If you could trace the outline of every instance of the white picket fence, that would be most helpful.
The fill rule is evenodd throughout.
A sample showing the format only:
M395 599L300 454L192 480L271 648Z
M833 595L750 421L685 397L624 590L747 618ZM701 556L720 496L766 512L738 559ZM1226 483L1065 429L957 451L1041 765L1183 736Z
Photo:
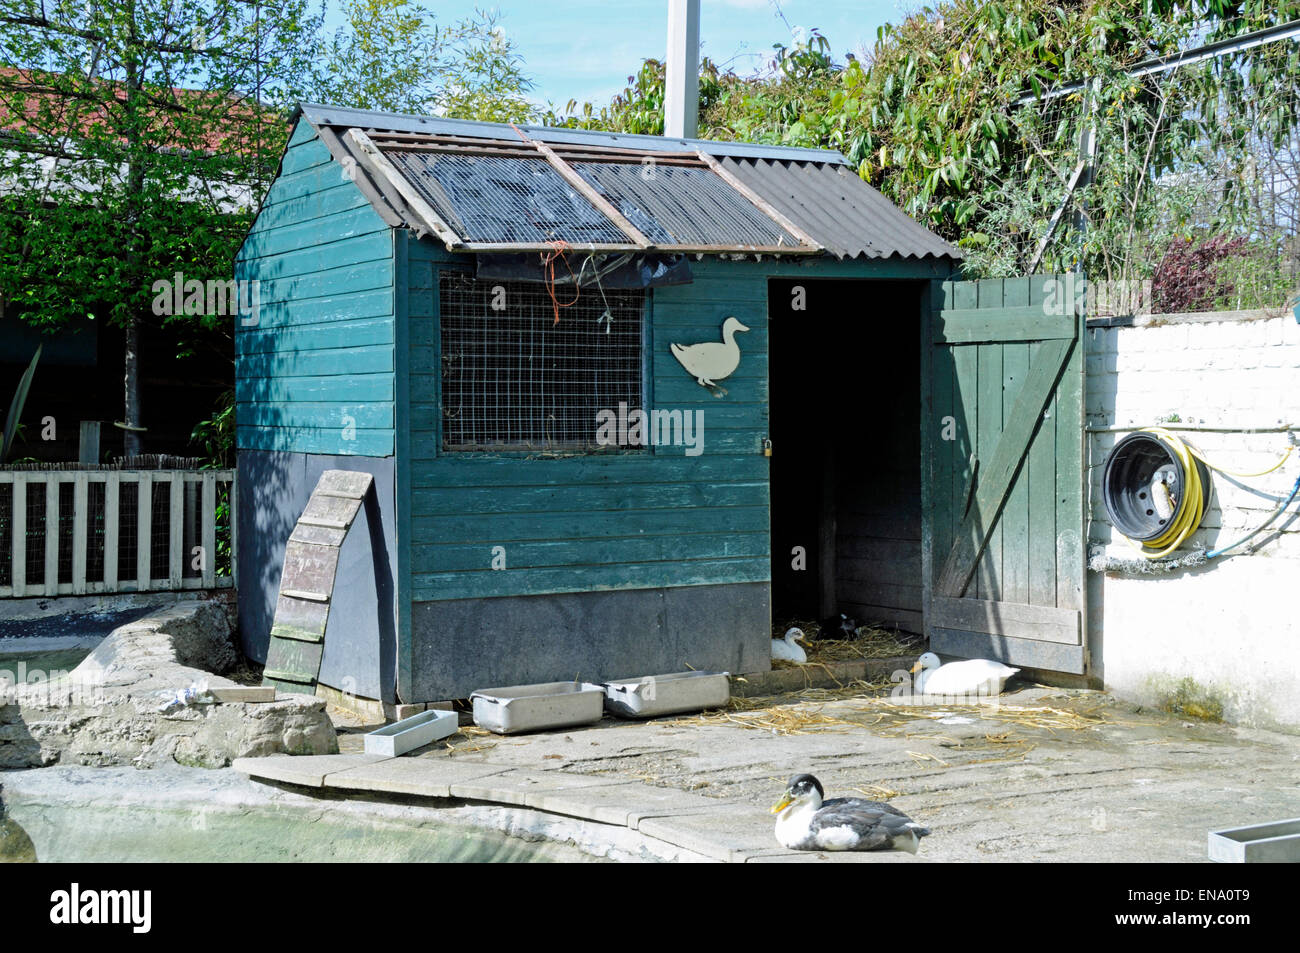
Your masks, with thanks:
M234 540L235 488L233 470L0 470L0 598L28 597L231 587L234 583ZM222 538L229 541L228 554L219 567L217 510L220 499L229 501Z

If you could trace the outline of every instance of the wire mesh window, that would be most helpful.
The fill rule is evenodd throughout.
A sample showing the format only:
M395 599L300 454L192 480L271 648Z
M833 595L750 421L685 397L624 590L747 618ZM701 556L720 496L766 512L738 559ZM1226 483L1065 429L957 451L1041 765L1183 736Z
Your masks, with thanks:
M75 486L69 482L59 482L58 487L59 510L56 530L57 534L57 574L59 583L71 583L73 576L73 536L75 523L74 500Z
M555 322L555 305L544 283L477 281L465 272L449 272L439 277L442 368L443 449L450 451L482 450L597 449L597 413L605 409L619 415L621 403L630 412L643 407L643 291L603 291L586 287L576 294L572 286L556 288L560 318Z

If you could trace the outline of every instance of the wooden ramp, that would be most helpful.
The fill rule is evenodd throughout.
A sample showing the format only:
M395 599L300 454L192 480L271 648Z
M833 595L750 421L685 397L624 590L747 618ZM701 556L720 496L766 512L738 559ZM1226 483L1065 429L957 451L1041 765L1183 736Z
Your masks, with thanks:
M371 474L338 470L325 470L287 542L280 586L262 683L283 692L314 694L323 652L323 645L341 546L373 482Z

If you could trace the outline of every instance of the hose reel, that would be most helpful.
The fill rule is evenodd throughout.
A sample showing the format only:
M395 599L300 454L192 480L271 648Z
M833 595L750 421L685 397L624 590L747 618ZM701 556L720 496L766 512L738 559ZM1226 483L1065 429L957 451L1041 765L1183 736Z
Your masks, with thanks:
M1154 428L1131 433L1117 443L1107 458L1103 473L1103 502L1112 525L1124 536L1147 547L1167 551L1152 557L1157 558L1177 548L1199 525L1209 504L1211 489L1209 468L1177 437Z
M1105 461L1102 480L1103 502L1112 525L1148 560L1163 559L1182 545L1198 529L1208 507L1211 491L1210 469L1236 477L1261 477L1282 467L1295 448L1293 444L1272 467L1256 473L1240 473L1210 464L1200 452L1166 429L1151 427L1131 433L1116 444ZM1300 493L1300 475L1288 496L1252 533L1209 552L1199 553L1204 559L1216 557L1248 541L1270 524Z

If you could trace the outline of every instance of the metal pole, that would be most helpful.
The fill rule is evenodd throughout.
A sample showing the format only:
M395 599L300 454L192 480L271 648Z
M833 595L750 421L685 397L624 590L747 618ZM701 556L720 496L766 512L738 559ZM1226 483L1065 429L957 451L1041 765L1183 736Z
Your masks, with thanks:
M1238 52L1277 42L1300 37L1300 20L1292 20L1285 23L1207 44L1184 52L1170 54L1142 61L1124 71L1128 76L1135 77L1155 74L1215 58L1226 54ZM1064 86L1039 94L1026 94L1015 102L1016 107L1037 101L1045 101L1083 91L1090 81L1086 80Z
M669 0L668 33L665 92L665 137L692 139L698 135L698 73L700 0Z

